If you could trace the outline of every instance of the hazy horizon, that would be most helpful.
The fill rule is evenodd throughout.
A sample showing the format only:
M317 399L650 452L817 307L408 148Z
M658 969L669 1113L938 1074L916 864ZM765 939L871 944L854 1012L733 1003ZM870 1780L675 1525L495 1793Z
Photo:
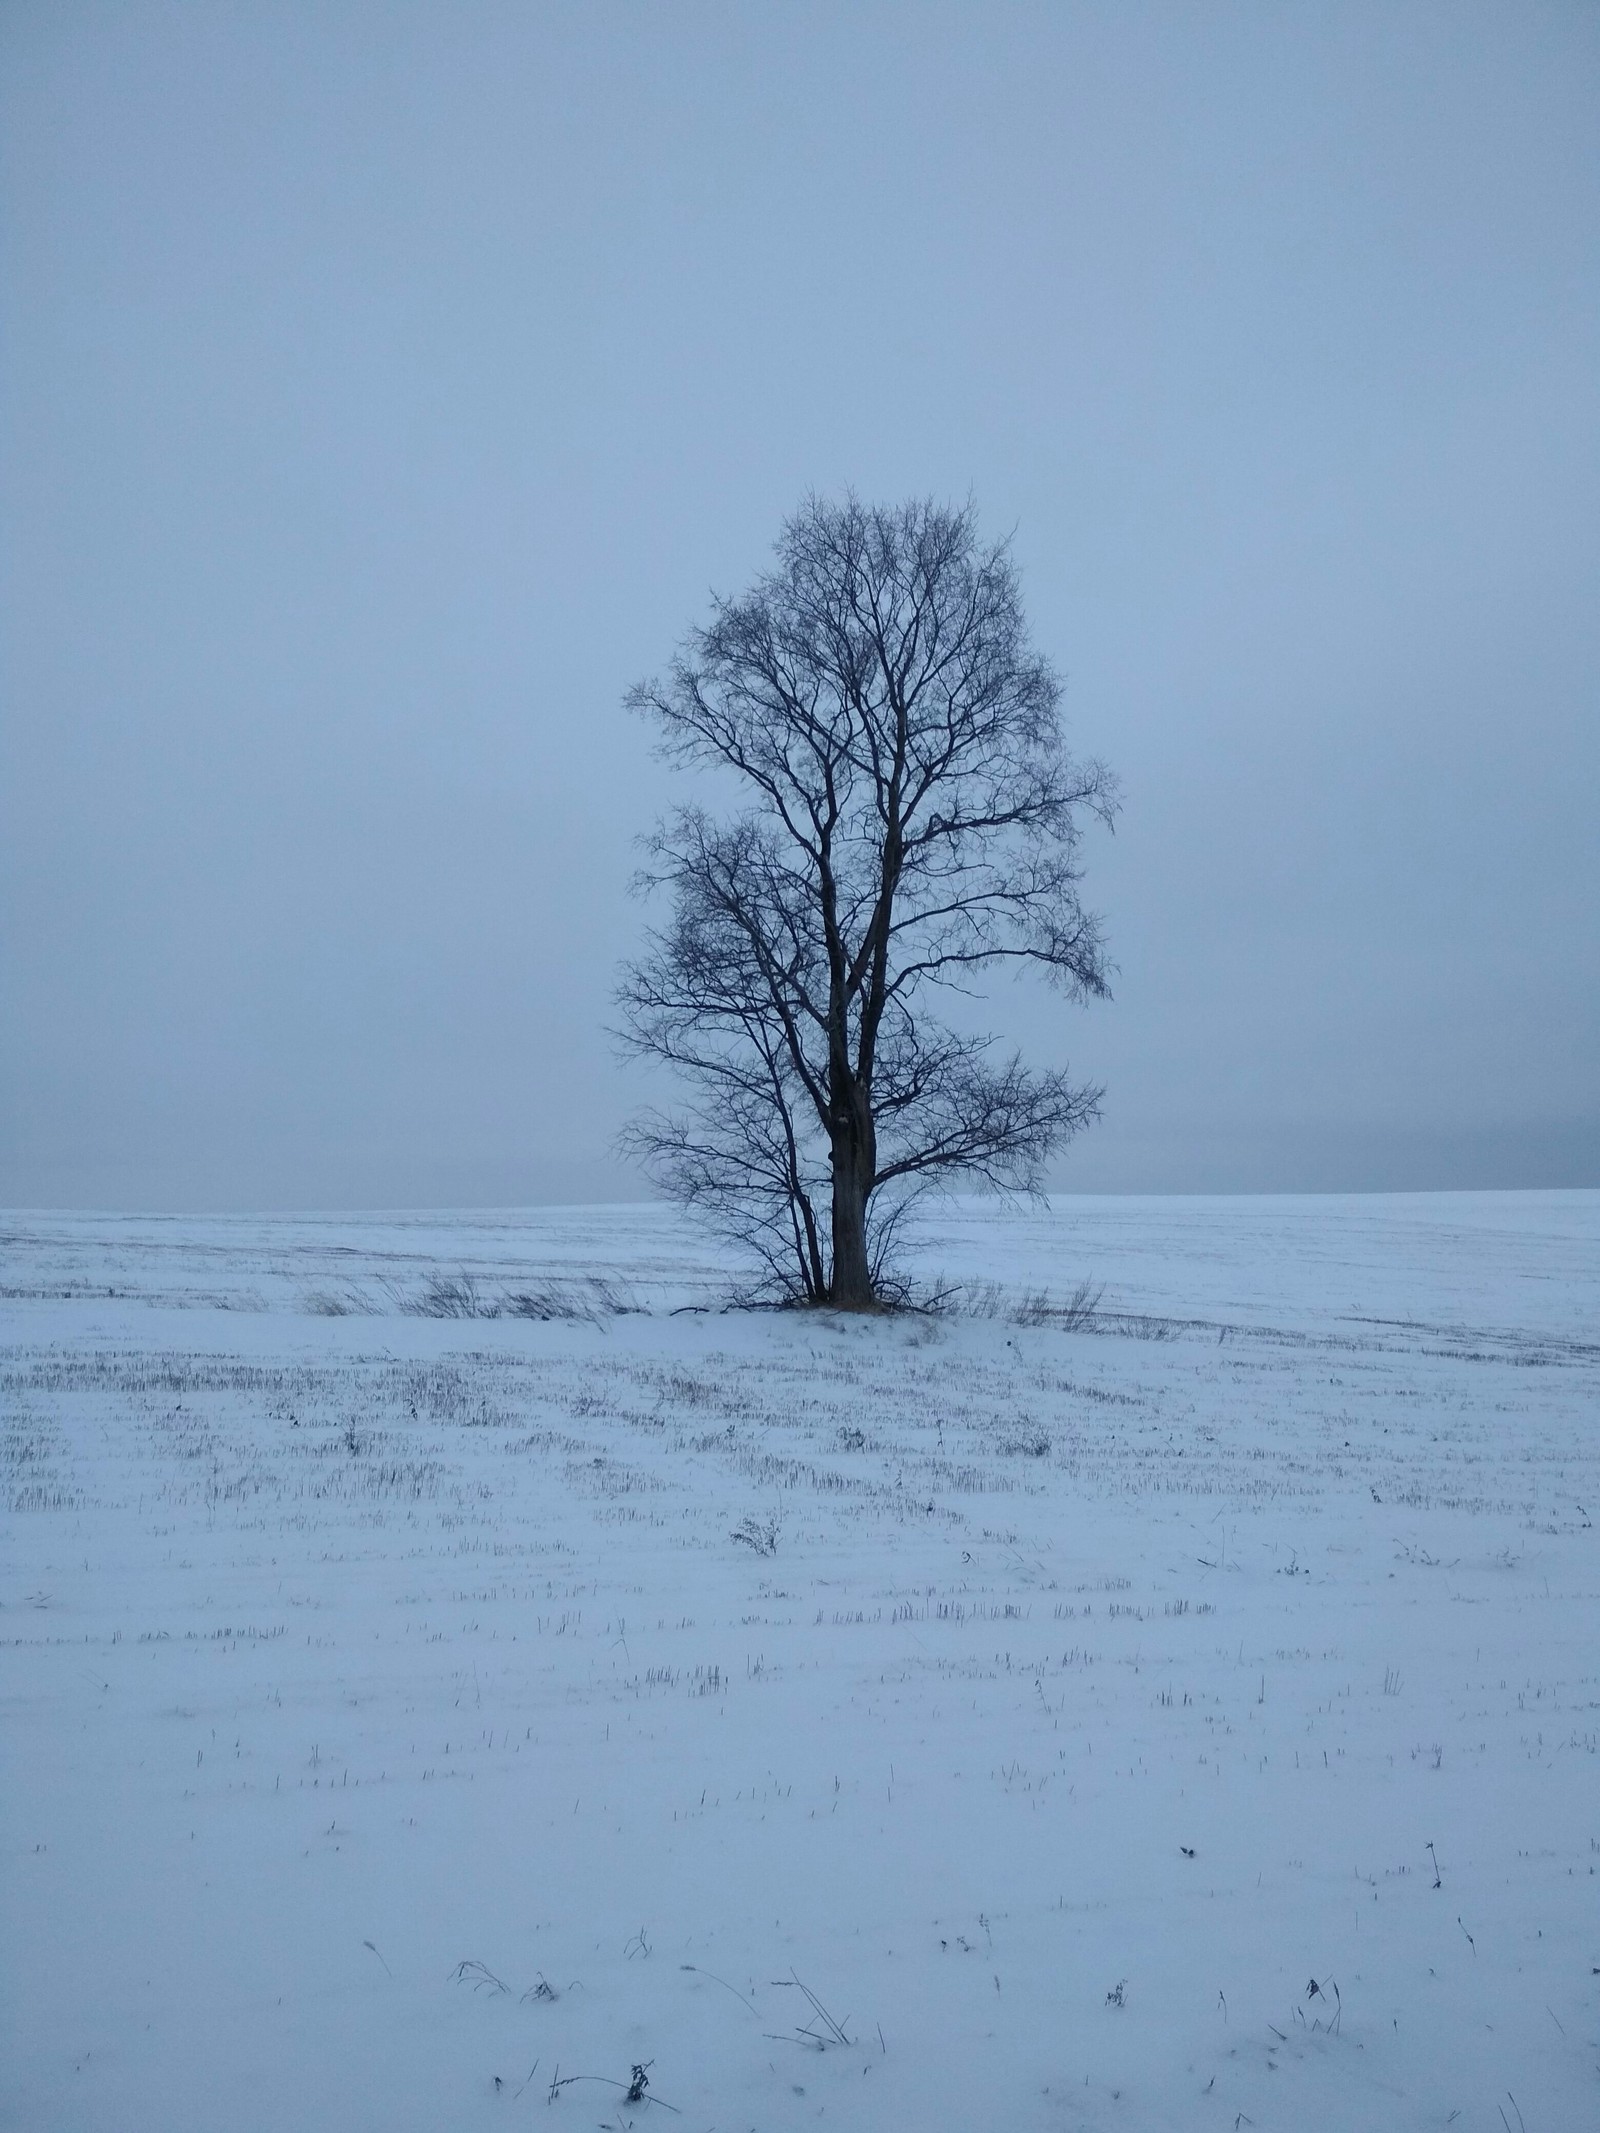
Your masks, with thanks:
M610 987L645 920L626 892L637 837L680 792L620 702L708 609L765 569L781 520L809 492L974 499L986 533L1012 533L1036 643L1064 671L1069 742L1117 771L1126 800L1116 833L1089 836L1085 898L1107 918L1115 998L1087 1009L1002 986L984 1013L1030 1059L1106 1084L1105 1115L1051 1177L1067 1193L1461 1190L1600 1186L1600 11L1574 6L798 7L785 11L359 4L69 10L17 0L0 24L0 1204L182 1212L611 1205L650 1197L611 1149L627 1112L663 1091L612 1053Z

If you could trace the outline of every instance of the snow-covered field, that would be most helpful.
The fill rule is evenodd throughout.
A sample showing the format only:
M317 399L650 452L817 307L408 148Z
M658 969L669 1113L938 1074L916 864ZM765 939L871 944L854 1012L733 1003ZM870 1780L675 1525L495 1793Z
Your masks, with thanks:
M1577 2133L1600 2114L1600 1193L1292 1200L1068 1200L1035 1215L964 1205L924 1239L927 1269L969 1286L956 1314L869 1322L709 1309L726 1282L716 1253L660 1208L291 1221L8 1217L1 1280L5 1548L0 1564L0 2114L9 2127L127 2133L678 2124L690 2129L1435 2128ZM1106 1288L1092 1323L1065 1327L1059 1308L1087 1275Z

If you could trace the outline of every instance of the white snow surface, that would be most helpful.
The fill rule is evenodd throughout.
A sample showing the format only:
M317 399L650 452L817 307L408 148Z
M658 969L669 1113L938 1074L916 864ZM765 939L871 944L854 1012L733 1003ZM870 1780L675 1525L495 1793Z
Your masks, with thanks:
M941 1313L865 1319L723 1308L729 1269L698 1233L661 1207L459 1215L223 1219L10 1215L0 1271L5 1507L0 1609L0 2123L109 2133L681 2125L684 2129L1445 2128L1570 2133L1600 2120L1600 1193L1063 1201L1033 1211L959 1202L927 1220L917 1246L928 1283L964 1284ZM1085 1276L1105 1289L1089 1323L1062 1322Z

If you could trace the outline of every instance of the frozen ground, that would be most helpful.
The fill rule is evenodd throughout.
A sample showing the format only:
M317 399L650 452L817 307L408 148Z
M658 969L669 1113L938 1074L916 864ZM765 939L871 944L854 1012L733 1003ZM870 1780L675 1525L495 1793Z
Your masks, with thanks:
M112 2133L680 2125L689 2129L1440 2128L1576 2133L1600 2119L1600 1194L1248 1201L1070 1200L1039 1216L960 1208L925 1243L928 1266L969 1285L965 1314L872 1323L707 1311L724 1284L716 1256L661 1210L245 1221L8 1217L0 1282L5 1538L0 1591L0 2117L8 2127ZM1068 1329L1058 1310L1086 1274L1107 1285L1094 1323Z

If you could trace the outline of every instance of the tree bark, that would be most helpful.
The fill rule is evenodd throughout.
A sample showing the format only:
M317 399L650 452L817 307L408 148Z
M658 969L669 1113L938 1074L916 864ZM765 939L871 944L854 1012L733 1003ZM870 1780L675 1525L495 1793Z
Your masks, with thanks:
M858 1083L850 1083L836 1094L830 1126L832 1193L832 1277L828 1300L842 1309L869 1310L877 1307L867 1236L867 1204L875 1181L876 1145L870 1102Z
M867 1242L866 1225L867 1192L864 1185L857 1151L847 1143L835 1143L832 1159L832 1280L829 1301L843 1309L870 1310L876 1306Z

